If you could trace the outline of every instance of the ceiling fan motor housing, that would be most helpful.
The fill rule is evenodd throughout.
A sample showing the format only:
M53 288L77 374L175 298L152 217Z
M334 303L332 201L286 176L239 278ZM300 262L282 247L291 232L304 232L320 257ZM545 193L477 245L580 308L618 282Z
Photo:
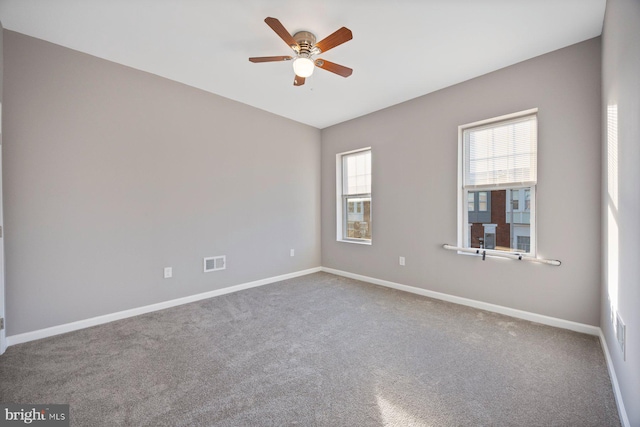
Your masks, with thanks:
M299 31L293 35L294 40L298 43L299 50L298 51L298 56L303 57L310 58L314 54L318 53L318 49L313 47L315 47L316 39L315 35L310 32L306 31Z

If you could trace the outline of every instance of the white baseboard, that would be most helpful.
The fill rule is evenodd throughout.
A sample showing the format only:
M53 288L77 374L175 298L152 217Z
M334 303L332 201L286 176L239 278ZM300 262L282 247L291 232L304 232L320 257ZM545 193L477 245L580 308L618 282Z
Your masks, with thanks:
M7 347L18 344L49 337L81 329L135 316L193 302L256 287L297 277L321 271L321 267L317 267L309 269L237 285L167 301L109 314L33 331L15 335L7 336L6 341Z
M465 298L405 285L397 283L343 271L330 268L322 267L322 271L370 283L395 289L445 301L489 311L542 324L596 336L600 336L600 328L598 327L528 312L511 308Z
M605 357L608 370L611 380L615 398L621 423L623 427L631 427L631 426L622 398L621 392L615 371L613 363L603 331L600 329L600 341Z
M25 333L6 337L6 347L14 345L61 334L126 318L235 292L293 278L321 271L403 291L501 314L534 322L592 335L599 337L602 346L611 380L621 422L624 427L631 427L624 405L616 374L604 335L600 327L593 326L501 306L406 285L325 267L318 267L255 281L181 298L127 310Z

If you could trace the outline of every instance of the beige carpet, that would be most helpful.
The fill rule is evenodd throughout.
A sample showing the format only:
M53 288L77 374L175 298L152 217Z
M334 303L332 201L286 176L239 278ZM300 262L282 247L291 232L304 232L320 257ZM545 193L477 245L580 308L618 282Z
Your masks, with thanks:
M614 396L598 338L541 325L376 286L324 273L319 273L12 347L0 359L0 403L70 403L71 426L576 426L620 426Z

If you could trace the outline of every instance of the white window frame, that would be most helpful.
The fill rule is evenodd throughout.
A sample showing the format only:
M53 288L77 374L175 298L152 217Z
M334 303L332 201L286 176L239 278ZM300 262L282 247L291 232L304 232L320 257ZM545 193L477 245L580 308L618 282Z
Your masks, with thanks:
M350 243L364 245L372 245L373 236L369 239L362 239L346 237L345 233L347 225L347 208L343 191L343 176L344 172L343 159L344 156L356 153L369 151L372 152L371 147L367 147L336 154L336 240L340 242ZM358 195L361 196L368 196L371 201L371 207L373 202L372 193ZM372 222L373 213L371 208L370 211L370 222ZM350 195L352 198L354 195Z
M468 193L471 191L487 191L525 188L531 188L530 195L530 252L525 254L529 257L537 257L536 205L536 200L537 178L535 183L530 186L524 186L515 184L511 185L492 185L484 187L478 187L471 189L465 188L464 179L465 156L464 137L464 131L472 128L494 124L498 125L501 122L508 121L529 116L537 115L539 109L535 108L514 113L462 125L458 127L458 193L457 197L458 203L458 229L457 246L463 248L470 248L470 228L468 225ZM518 253L514 248L511 252L500 250L491 250L485 249L486 253L498 255L506 253ZM469 253L458 251L459 254L464 254L469 255Z

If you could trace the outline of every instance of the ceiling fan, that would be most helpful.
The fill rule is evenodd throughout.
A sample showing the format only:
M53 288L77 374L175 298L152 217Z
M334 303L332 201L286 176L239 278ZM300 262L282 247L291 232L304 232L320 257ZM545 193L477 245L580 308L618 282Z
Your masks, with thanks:
M254 63L267 62L286 61L293 60L293 68L295 73L294 86L299 86L304 85L306 78L312 75L314 68L318 67L344 77L351 76L353 69L322 59L314 59L315 55L326 52L331 49L352 39L352 32L344 26L317 43L315 35L307 31L299 31L292 36L285 28L277 18L267 17L265 21L285 42L294 52L295 56L284 56L252 57L248 60Z

